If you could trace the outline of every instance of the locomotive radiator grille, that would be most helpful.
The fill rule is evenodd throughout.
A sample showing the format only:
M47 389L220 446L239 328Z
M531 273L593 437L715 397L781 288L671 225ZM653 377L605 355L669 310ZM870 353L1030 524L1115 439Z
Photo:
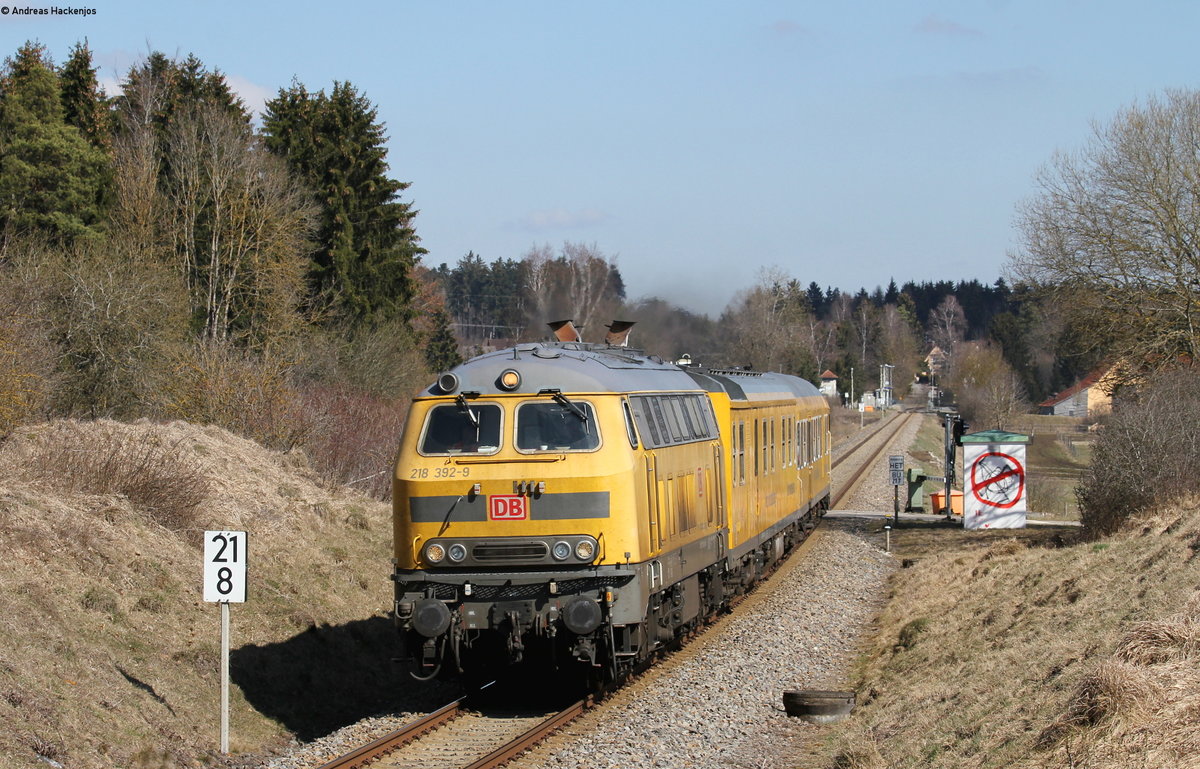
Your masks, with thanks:
M472 556L477 562L496 563L503 562L518 563L545 559L549 553L549 547L544 542L530 542L512 543L494 542L477 544L472 549Z

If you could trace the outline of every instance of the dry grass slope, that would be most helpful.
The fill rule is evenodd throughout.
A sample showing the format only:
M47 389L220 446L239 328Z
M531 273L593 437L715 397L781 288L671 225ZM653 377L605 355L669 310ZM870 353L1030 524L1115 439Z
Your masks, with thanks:
M1106 540L1060 547L1032 547L1017 539L923 558L916 567L898 572L878 634L858 671L861 705L852 719L831 729L804 765L859 769L906 767L1079 767L1130 769L1200 767L1200 558L1200 501L1193 498Z
M276 453L220 429L171 424L60 421L18 431L0 449L0 705L0 766L46 768L47 760L78 768L217 765L219 611L201 600L202 532L206 529L243 529L249 531L249 602L232 607L232 746L235 751L261 751L298 737L311 737L396 704L399 697L418 695L391 662L393 633L389 619L390 515L385 503L322 485L299 454Z

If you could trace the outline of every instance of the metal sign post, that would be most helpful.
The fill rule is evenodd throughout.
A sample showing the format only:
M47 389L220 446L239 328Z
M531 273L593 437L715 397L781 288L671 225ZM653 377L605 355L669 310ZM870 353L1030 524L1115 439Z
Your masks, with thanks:
M899 522L899 510L898 489L904 483L903 472L903 465L904 459L903 455L889 455L889 468L891 484L893 485L894 495L894 513L893 517L895 525L898 526Z
M246 602L246 562L248 539L245 531L206 531L204 537L204 567L203 600L207 602L218 602L221 607L221 649L220 672L221 683L220 724L220 749L223 754L229 753L229 653L230 623L229 602Z

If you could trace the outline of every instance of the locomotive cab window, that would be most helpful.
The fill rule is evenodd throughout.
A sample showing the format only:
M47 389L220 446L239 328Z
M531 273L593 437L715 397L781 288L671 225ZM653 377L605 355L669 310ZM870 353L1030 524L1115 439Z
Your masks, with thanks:
M493 454L499 450L500 444L502 412L500 406L493 404L464 403L438 405L431 409L428 415L420 445L420 453L424 455L453 454Z
M524 403L517 409L516 426L516 446L519 451L526 452L551 451L595 451L601 443L592 405L582 401L571 400L569 406L557 402L537 401Z

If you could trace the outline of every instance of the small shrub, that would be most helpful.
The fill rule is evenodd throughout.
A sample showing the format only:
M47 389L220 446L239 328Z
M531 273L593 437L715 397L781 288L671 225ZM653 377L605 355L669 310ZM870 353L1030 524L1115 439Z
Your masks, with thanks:
M94 494L119 494L150 515L152 519L169 530L180 531L194 527L198 506L209 496L210 484L200 468L178 444L161 445L150 437L118 432L109 434L68 421L52 423L48 431L31 435L33 444L23 468L26 474L55 489Z
M923 617L912 620L904 625L899 632L896 648L899 650L906 650L912 648L920 637L927 629L930 622L928 618Z
M1076 491L1083 525L1089 536L1096 537L1114 533L1132 515L1188 493L1200 492L1200 368L1172 370L1155 375L1118 402L1095 443L1091 463Z
M101 587L93 586L88 588L80 600L80 604L83 609L102 612L114 616L118 614L119 608L117 597L113 592Z
M165 382L156 395L156 408L165 416L198 424L212 424L253 439L269 447L288 450L304 442L313 425L305 418L298 393L288 381L293 363L277 356L243 350L227 343L197 344L176 360L172 377Z
M328 482L346 484L380 498L390 497L392 468L408 402L389 401L362 391L323 386L310 388L304 394L306 418L315 427L309 434L304 447L314 467Z
M156 614L161 613L166 609L166 601L163 595L158 593L152 593L146 595L140 596L134 604L134 610L139 611Z
M1066 711L1039 735L1038 746L1044 748L1058 743L1078 730L1111 727L1118 721L1135 721L1156 705L1162 694L1160 687L1146 675L1145 670L1120 661L1106 661L1082 680L1076 689Z

